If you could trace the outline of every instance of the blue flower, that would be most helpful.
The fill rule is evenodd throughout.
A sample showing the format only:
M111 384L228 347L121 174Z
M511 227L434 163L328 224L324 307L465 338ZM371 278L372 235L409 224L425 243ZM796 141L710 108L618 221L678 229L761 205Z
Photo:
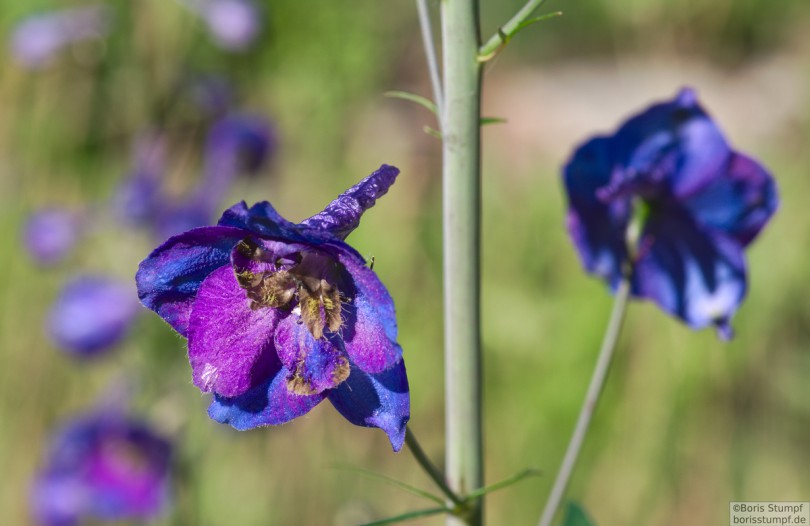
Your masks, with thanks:
M356 251L342 240L359 225L360 217L394 182L399 170L385 165L337 198L324 211L296 225L284 219L265 201L248 208L243 201L225 212L217 226L194 229L169 239L142 262L136 277L140 300L188 340L194 384L215 396L208 413L215 420L242 430L260 426L282 424L302 415L326 398L353 424L385 430L396 452L402 447L409 410L409 392L402 351L398 343L394 304L384 285Z
M36 522L42 526L75 526L90 518L104 521L154 518L166 509L169 497L171 445L145 423L106 409L76 418L58 432L52 444L43 468L35 478L31 494L31 506Z
M84 221L80 214L69 210L57 208L46 208L31 214L24 227L22 236L25 247L32 258L39 264L44 266L57 264L66 258L76 245L84 230Z
M99 354L121 342L128 333L137 316L139 310L130 284L101 276L82 275L75 278L67 283L52 306L47 322L49 334L56 345L70 354L87 357Z
M655 105L624 123L614 135L594 137L578 148L564 169L564 180L569 202L568 228L586 271L604 278L614 290L625 274L630 276L633 296L649 299L693 328L715 326L723 338L731 337L730 321L746 294L747 284L744 248L750 244L777 208L778 201L775 184L770 174L755 160L732 149L714 122L699 104L694 90L684 89L671 101ZM635 223L640 230L634 235L631 226Z

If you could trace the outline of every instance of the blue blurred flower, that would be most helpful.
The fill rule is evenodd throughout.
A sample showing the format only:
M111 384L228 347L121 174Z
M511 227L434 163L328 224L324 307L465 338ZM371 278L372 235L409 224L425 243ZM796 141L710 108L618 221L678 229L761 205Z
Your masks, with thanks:
M113 212L124 222L133 225L145 225L154 217L161 202L165 172L165 165L166 147L164 138L158 134L150 132L141 135L136 141L132 164L132 168L116 191L112 201Z
M195 386L215 395L208 414L214 419L240 429L282 424L306 413L326 397L353 424L380 428L387 433L395 451L402 447L409 410L408 384L397 335L393 301L378 277L343 239L358 226L362 214L393 184L399 170L385 165L333 201L324 211L296 225L285 220L266 201L249 208L243 202L226 211L216 226L194 229L169 239L142 262L136 277L139 296L145 305L156 312L189 341L189 353Z
M64 209L50 208L38 211L30 215L24 227L23 234L23 242L30 256L38 263L42 265L51 265L62 261L72 250L81 236L83 229L83 220L78 213Z
M86 275L75 278L66 284L51 309L47 322L49 334L56 345L67 352L81 356L95 355L116 345L126 336L140 309L130 285L107 277Z
M564 170L564 179L569 201L568 227L585 269L605 279L614 289L625 274L630 274L633 296L654 300L665 311L678 317L695 329L715 325L723 338L731 337L730 320L744 298L747 287L744 248L752 241L774 212L778 203L775 184L770 174L755 160L731 149L717 126L700 105L693 89L684 89L671 101L655 105L624 123L614 135L594 137L578 148ZM634 237L631 227L635 222L640 229Z
M95 4L33 15L20 22L14 29L11 36L11 50L14 57L21 65L31 69L41 69L49 64L54 55L70 44L80 41L103 37L109 32L111 14L107 6L100 4Z
M236 52L243 51L249 48L257 38L261 30L261 14L256 4L251 0L180 0L204 20L217 45L223 49Z
M75 526L87 519L103 520L149 519L157 516L166 509L169 499L171 444L153 431L146 423L121 415L120 411L101 411L76 418L57 433L45 460L44 466L35 478L30 498L33 517L40 526Z

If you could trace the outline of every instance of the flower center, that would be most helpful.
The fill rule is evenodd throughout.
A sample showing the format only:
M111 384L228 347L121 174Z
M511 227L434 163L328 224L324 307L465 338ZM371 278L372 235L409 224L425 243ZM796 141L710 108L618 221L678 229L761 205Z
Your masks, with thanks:
M251 309L272 308L295 311L315 339L323 338L325 328L336 334L343 324L341 292L336 285L340 271L338 264L330 257L321 253L303 250L277 257L248 238L237 244L236 250L243 260L233 264L237 281L251 301Z

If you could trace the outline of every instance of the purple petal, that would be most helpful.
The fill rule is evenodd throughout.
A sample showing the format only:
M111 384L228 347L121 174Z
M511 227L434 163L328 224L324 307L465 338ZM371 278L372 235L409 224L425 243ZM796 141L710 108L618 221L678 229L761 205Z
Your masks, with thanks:
M564 168L564 181L567 192L569 204L567 219L568 230L577 249L581 262L588 272L604 278L614 289L622 278L622 265L628 258L625 234L630 218L630 203L628 199L614 199L607 203L597 196L598 190L608 184L614 172L619 169L613 156L613 143L611 139L599 137L591 140L577 149L572 158Z
M226 398L215 395L208 411L209 416L217 422L230 425L236 429L242 431L262 426L283 424L307 413L319 403L324 398L325 393L309 395L298 395L289 391L287 382L292 373L282 366L275 375L263 384L236 398Z
M386 194L389 188L395 181L400 170L395 167L383 164L379 169L342 194L330 204L321 212L303 221L301 225L317 230L324 231L341 240L346 238L359 224L362 214L368 209L374 206L377 199Z
M76 213L61 209L47 209L36 212L30 216L24 228L23 239L27 250L34 260L41 265L53 265L63 260L75 246L82 233L83 227L81 219Z
M202 283L193 304L188 330L190 363L192 367L194 384L203 391L212 391L221 396L231 398L244 394L250 389L265 382L279 366L273 345L273 335L279 314L276 309L264 308L252 310L250 306L251 302L237 281L231 266L226 265L212 272Z
M734 153L720 174L684 202L698 223L729 235L745 246L753 240L775 211L778 205L778 198L775 183L770 174L756 161L742 154Z
M697 329L712 325L719 328L721 336L730 332L729 322L746 294L746 271L742 248L737 242L720 235L701 231L686 214L668 210L668 214L656 214L649 219L641 240L640 256L635 269L633 288L636 295L651 299L666 311L680 318L693 328Z
M288 241L307 241L299 231L296 225L286 220L266 201L259 202L248 208L244 201L233 206L224 212L217 225L244 229L260 236L284 239Z
M338 411L353 424L366 427L376 427L382 429L388 436L394 451L399 451L402 447L405 439L406 425L410 417L410 409L409 390L404 361L400 361L385 372L374 374L368 374L356 367L352 367L350 376L334 390L329 391L329 399Z
M362 260L352 253L339 252L339 259L352 278L355 288L353 300L344 305L346 322L341 331L341 336L350 360L358 367L368 373L378 373L388 369L401 359L402 350L397 341L397 327L394 303L389 293L376 274L366 266Z
M334 344L325 337L316 340L304 325L298 323L299 318L295 316L289 316L279 323L275 336L275 345L279 358L286 368L295 373L288 388L309 394L314 393L320 393L327 389L333 388L345 379L348 372L349 363L338 345Z
M119 282L109 278L97 276L81 276L67 284L54 304L48 318L48 328L51 337L58 346L69 352L81 355L91 355L109 348L120 342L127 334L138 312L138 306L135 300L135 292L128 283Z
M221 266L229 264L232 248L248 234L241 229L218 226L195 229L169 239L149 255L140 265L136 277L138 294L143 304L157 313L182 335L187 336L188 321L194 298L203 280L212 272Z

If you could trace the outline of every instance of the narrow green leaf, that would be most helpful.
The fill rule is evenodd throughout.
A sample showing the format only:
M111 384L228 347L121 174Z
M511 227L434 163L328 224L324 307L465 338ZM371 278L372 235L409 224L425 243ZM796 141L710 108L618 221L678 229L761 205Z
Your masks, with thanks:
M444 505L444 499L427 491L410 485L382 474L346 466L338 466L337 469L349 471L382 481L408 492L428 499L440 505Z
M502 481L491 484L478 489L471 492L467 495L465 500L475 499L492 492L505 488L523 480L524 479L533 476L539 476L540 472L535 469L527 469L519 473Z
M441 508L433 508L414 511L406 513L396 516L367 523L360 526L376 526L396 523L434 515L442 513L448 513L451 511L443 507Z
M519 24L517 27L509 36L510 39L516 35L520 31L525 28L538 22L558 17L563 15L563 11L559 11L551 13L545 15L526 20Z
M492 124L500 124L505 123L508 121L504 118L496 117L482 117L480 120L480 125L482 126Z
M423 129L424 132L438 139L442 140L442 133L426 125Z
M437 114L437 108L434 102L422 96L408 92L402 91L387 91L384 95L390 98L397 98L410 101L418 104L431 111L434 115Z
M595 526L594 522L589 517L583 508L575 502L569 502L567 506L565 517L562 523L562 526Z

